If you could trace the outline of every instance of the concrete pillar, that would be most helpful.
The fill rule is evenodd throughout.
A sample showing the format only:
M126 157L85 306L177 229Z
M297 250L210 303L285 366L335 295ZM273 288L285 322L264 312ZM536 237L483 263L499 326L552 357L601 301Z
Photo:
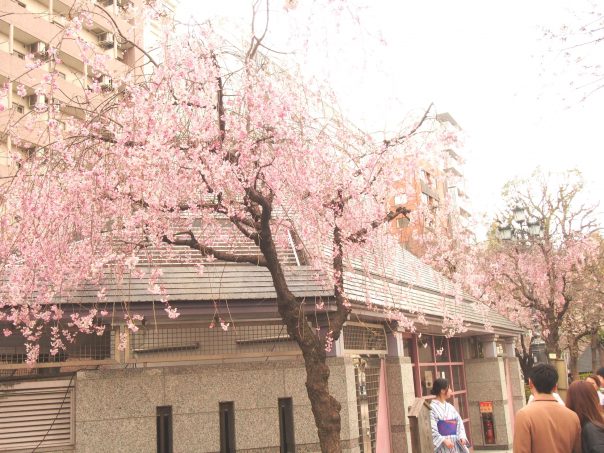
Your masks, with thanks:
M558 379L557 392L561 397L566 402L566 396L569 384L568 383L568 371L564 359L558 358L553 359L551 357L549 360L551 364L555 367L558 373Z
M408 416L410 407L413 403L415 396L412 365L410 357L404 357L403 340L401 331L387 332L388 355L386 358L387 386L389 402L389 407L392 453L411 453L411 438L409 428L409 421Z
M489 335L487 336L477 337L481 344L484 358L492 358L497 357L497 346L496 342L498 338L496 335Z
M510 358L510 357L514 357L516 356L515 351L515 338L511 337L508 337L504 338L504 356Z
M522 388L517 358L508 356L514 345L505 339L504 357L497 357L497 336L491 335L477 338L482 343L483 358L465 361L465 369L469 412L472 437L476 449L487 448L510 449L513 441L513 419L516 406L523 406ZM487 445L483 433L482 418L480 412L480 402L492 402L494 428L495 432L495 444Z
M14 26L13 24L9 24L9 40L8 42L9 52L12 56L14 49Z
M522 376L520 364L517 358L513 357L505 357L506 369L509 370L509 380L511 389L512 405L514 414L519 410L526 405L526 397L524 381Z
M330 373L329 385L331 394L341 403L341 436L343 452L350 453L358 453L360 450L358 445L359 433L358 424L357 401L354 364L350 356L345 356L344 349L344 337L345 333L342 331L338 339L333 341L331 350L326 352ZM329 328L325 326L320 328L322 337L327 334Z

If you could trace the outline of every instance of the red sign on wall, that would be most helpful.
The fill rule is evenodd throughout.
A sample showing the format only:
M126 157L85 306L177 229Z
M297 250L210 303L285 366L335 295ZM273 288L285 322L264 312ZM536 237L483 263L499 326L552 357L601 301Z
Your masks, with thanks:
M492 413L493 411L493 405L492 401L486 401L482 402L479 402L479 405L480 413Z
M496 443L495 429L494 425L493 410L493 401L484 401L479 403L479 408L481 416L484 439L484 443L487 445L492 445Z

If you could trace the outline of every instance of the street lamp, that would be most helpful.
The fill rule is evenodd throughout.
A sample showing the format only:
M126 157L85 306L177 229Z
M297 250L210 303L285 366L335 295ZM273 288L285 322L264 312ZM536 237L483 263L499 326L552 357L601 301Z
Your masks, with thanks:
M518 206L516 206L513 210L513 215L514 221L520 224L522 224L526 219L526 217L525 208Z
M543 233L543 229L540 222L537 220L532 221L534 222L527 222L527 228L529 235L542 237Z
M508 242L512 241L529 245L533 241L543 238L544 233L543 224L539 219L531 216L527 208L518 205L512 209L511 221L506 224L499 223L497 230L497 237L501 240ZM535 362L543 362L547 361L547 356L545 353L545 343L542 338L540 332L540 327L535 320L534 329L534 333L530 347L530 352Z
M499 239L506 241L526 241L533 238L543 237L543 225L538 219L527 216L527 208L519 206L517 206L512 209L512 219L509 224L503 225L500 223L497 229L497 235Z
M498 234L500 239L505 240L511 240L512 238L512 227L509 225L505 225L507 226L502 226L498 228Z

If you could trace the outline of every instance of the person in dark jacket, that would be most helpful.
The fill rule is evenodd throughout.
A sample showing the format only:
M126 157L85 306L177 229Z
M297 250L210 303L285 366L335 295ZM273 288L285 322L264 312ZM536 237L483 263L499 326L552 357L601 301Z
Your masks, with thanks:
M592 385L584 381L575 381L568 387L566 402L566 406L578 415L582 429L582 453L600 453L604 452L604 417L600 410L598 397L596 391Z

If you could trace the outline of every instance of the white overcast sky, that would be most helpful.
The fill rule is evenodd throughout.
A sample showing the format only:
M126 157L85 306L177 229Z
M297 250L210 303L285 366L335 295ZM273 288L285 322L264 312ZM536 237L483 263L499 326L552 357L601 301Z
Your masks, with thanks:
M433 101L439 112L449 111L463 128L467 137L465 174L474 212L495 213L503 183L517 176L528 176L536 166L555 171L578 167L587 179L590 201L598 201L604 190L603 165L604 93L596 93L583 102L577 102L578 96L571 86L574 70L559 53L562 45L544 36L544 28L557 30L562 25L577 22L572 13L586 7L585 0L509 0L505 2L485 0L368 0L361 13L344 11L335 19L320 9L311 10L311 21L299 21L305 17L310 0L299 0L298 9L292 13L285 13L282 0L271 0L271 25L267 43L279 51L298 51L290 57L303 65L306 73L328 81L338 96L339 106L350 120L366 131L392 130L411 112L417 112ZM233 36L249 31L250 0L181 0L179 10L180 18L193 16L198 20L212 18L218 29ZM292 35L308 33L312 32L308 51ZM357 15L361 25L350 24Z

